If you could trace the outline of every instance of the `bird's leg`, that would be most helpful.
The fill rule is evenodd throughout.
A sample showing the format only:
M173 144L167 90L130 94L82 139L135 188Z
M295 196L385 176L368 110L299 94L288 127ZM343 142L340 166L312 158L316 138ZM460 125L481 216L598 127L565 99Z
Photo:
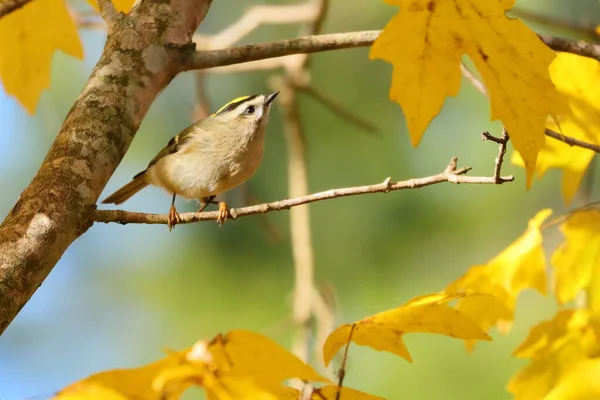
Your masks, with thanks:
M203 198L200 200L202 205L201 206L198 210L197 212L199 213L203 211L204 211L209 204L211 204L216 196L214 195L212 196L211 196Z
M170 232L176 224L180 223L181 220L179 215L176 210L174 203L175 203L176 194L173 194L172 202L169 213L168 220L168 225Z
M229 214L226 202L220 202L218 203L219 207L219 215L217 221L218 222L220 226L222 226Z

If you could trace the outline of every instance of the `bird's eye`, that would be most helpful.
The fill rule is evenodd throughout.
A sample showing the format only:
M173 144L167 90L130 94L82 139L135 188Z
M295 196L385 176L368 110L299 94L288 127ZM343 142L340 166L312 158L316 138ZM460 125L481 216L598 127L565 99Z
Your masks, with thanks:
M251 105L249 106L245 109L245 114L253 114L255 111L255 107Z

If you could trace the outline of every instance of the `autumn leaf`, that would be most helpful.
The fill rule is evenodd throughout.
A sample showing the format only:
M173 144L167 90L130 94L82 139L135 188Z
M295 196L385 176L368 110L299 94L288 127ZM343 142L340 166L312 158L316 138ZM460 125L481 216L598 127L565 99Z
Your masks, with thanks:
M340 399L345 400L384 400L383 398L349 388L345 387L340 388L337 386L331 385L327 385L320 388L314 389L310 398L312 400L336 400L338 392L340 393ZM301 400L300 393L297 389L288 387L280 399L283 400Z
M596 210L577 211L561 225L561 230L565 237L565 242L557 249L552 258L555 274L556 295L559 302L563 304L574 299L581 290L587 289L590 293L589 303L593 310L600 311L599 299L595 294L600 288L597 276L600 274L600 233L598 229L600 225L600 211Z
M35 0L5 16L0 19L0 77L7 93L15 96L30 114L34 113L42 91L50 86L50 70L53 54L58 49L79 59L83 59L83 50L76 29L63 0Z
M547 123L546 127L551 130L582 141L596 144L600 144L600 63L595 60L567 53L559 53L549 69L551 77L560 93L564 95L570 107L572 114L560 115L557 119L559 125L552 121ZM536 167L536 176L541 179L550 168L563 169L562 184L562 194L566 205L571 202L595 153L590 150L576 146L570 146L558 140L547 140L545 146L540 153ZM516 165L525 166L519 154L515 152L511 161Z
M265 336L245 330L234 330L223 336L218 336L209 343L200 341L187 355L188 364L180 364L162 372L154 383L156 389L163 392L166 387L177 389L179 384L184 388L192 381L205 388L209 398L224 400L241 400L245 399L268 400L278 400L284 387L283 383L286 379L297 378L307 381L331 383L328 379L323 377L287 350Z
M242 330L236 330L223 335L217 335L212 341L200 340L192 348L177 352L170 350L165 358L154 363L138 368L107 371L93 375L62 390L54 399L61 400L93 400L103 398L107 400L177 400L181 394L192 385L204 387L210 400L279 400L289 394L290 389L282 384L289 378L298 378L305 381L332 383L291 353L268 338L259 334Z
M600 376L600 359L590 359L581 362L566 372L564 376L559 382L557 386L544 397L544 400L587 400L600 398L600 379L597 378Z
M164 400L160 392L155 390L152 384L155 378L163 371L179 365L186 360L183 354L173 352L163 359L139 368L125 369L116 369L95 374L81 381L75 383L60 391L53 399L60 400L94 400L98 399L115 400ZM180 386L178 391L171 394L178 395L191 385L189 383L185 386Z
M471 58L481 75L490 95L492 120L501 120L508 131L516 150L522 154L527 170L527 184L529 188L538 153L545 145L544 127L547 116L569 112L566 102L556 89L549 76L548 67L557 55L540 41L536 34L518 20L508 18L504 13L514 5L514 0L493 1L483 0L385 0L389 3L400 7L400 11L387 25L372 47L370 59L380 58L394 65L390 98L399 103L404 112L413 145L418 145L424 132L431 121L440 111L446 98L458 94L461 82L460 62L464 53Z
M135 3L135 0L112 0L113 3L118 12L119 11L120 11L124 13L128 13L132 8L134 3ZM85 0L97 11L99 11L99 7L97 1L98 0Z
M497 326L501 332L505 333L509 331L513 321L516 299L521 291L528 288L536 289L541 294L546 294L545 260L542 244L541 225L551 214L551 209L543 209L535 217L529 221L528 228L524 234L508 247L485 265L475 266L469 269L467 273L446 288L446 292L451 293L469 291L490 294L490 297L467 297L460 299L457 308L479 324L485 332L493 326ZM469 341L467 345L468 349L472 349L474 341Z
M587 310L561 310L551 321L545 321L533 327L526 339L514 353L515 357L530 359L531 363L513 377L509 383L508 390L514 394L516 400L530 400L547 399L546 395L559 383L568 376L572 374L573 369L598 352L598 327ZM569 399L572 397L553 397L557 399Z
M359 345L365 345L379 351L387 351L405 358L408 362L412 362L410 355L402 340L402 336L407 333L437 333L460 339L491 340L489 336L461 312L449 306L448 302L469 295L465 294L451 295L437 293L418 297L397 308L385 311L352 323L342 325L329 335L323 347L323 354L325 365L328 365L334 356L349 340Z

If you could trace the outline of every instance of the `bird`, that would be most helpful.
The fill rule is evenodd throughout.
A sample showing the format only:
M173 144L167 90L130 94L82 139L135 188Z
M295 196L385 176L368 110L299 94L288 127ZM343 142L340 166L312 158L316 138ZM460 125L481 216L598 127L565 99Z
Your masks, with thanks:
M236 98L224 105L216 112L195 122L168 141L167 145L149 162L147 168L135 175L131 181L103 200L103 204L121 204L149 185L160 187L172 195L171 205L168 217L169 230L182 221L175 207L176 196L199 200L201 206L197 212L202 212L218 195L242 184L254 175L262 162L264 150L265 134L272 103L279 91L269 94L258 94ZM226 203L222 201L217 203L219 207L218 222L220 226L225 222L229 213Z

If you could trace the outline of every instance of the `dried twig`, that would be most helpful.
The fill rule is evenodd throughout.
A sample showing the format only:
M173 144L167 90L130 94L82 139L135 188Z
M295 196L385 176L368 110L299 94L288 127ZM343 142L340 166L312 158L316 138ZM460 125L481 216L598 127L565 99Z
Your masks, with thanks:
M445 171L435 175L403 181L392 182L390 178L378 184L334 189L294 198L235 209L229 209L229 218L233 219L276 211L287 210L302 205L342 197L374 193L385 193L393 191L418 188L446 182L457 184L496 184L496 179L493 177L462 176L469 171L470 167L457 168L457 158L453 158ZM94 222L129 224L127 223L150 224L167 224L168 214L156 214L142 213L119 210L95 210L91 217ZM217 221L218 211L200 213L190 212L180 214L182 224L204 221ZM512 176L501 177L506 181L515 180Z
M347 341L344 351L342 361L340 368L338 372L338 386L335 399L340 400L341 394L341 389L343 386L343 382L345 378L346 370L346 365L348 357L349 348L351 343L353 334L356 327L356 325L352 324Z
M499 148L498 155L495 160L494 174L495 184L501 184L508 181L501 176L501 170L509 139L508 133L504 127L501 137L499 138L492 135L488 132L483 132L482 135L483 140L489 140L499 144Z
M261 25L270 24L281 24L308 23L315 20L318 11L314 5L315 0L311 0L301 4L281 5L258 5L250 7L243 16L218 34L207 37L196 36L195 39L199 39L206 44L202 47L216 49L230 47L251 33Z

